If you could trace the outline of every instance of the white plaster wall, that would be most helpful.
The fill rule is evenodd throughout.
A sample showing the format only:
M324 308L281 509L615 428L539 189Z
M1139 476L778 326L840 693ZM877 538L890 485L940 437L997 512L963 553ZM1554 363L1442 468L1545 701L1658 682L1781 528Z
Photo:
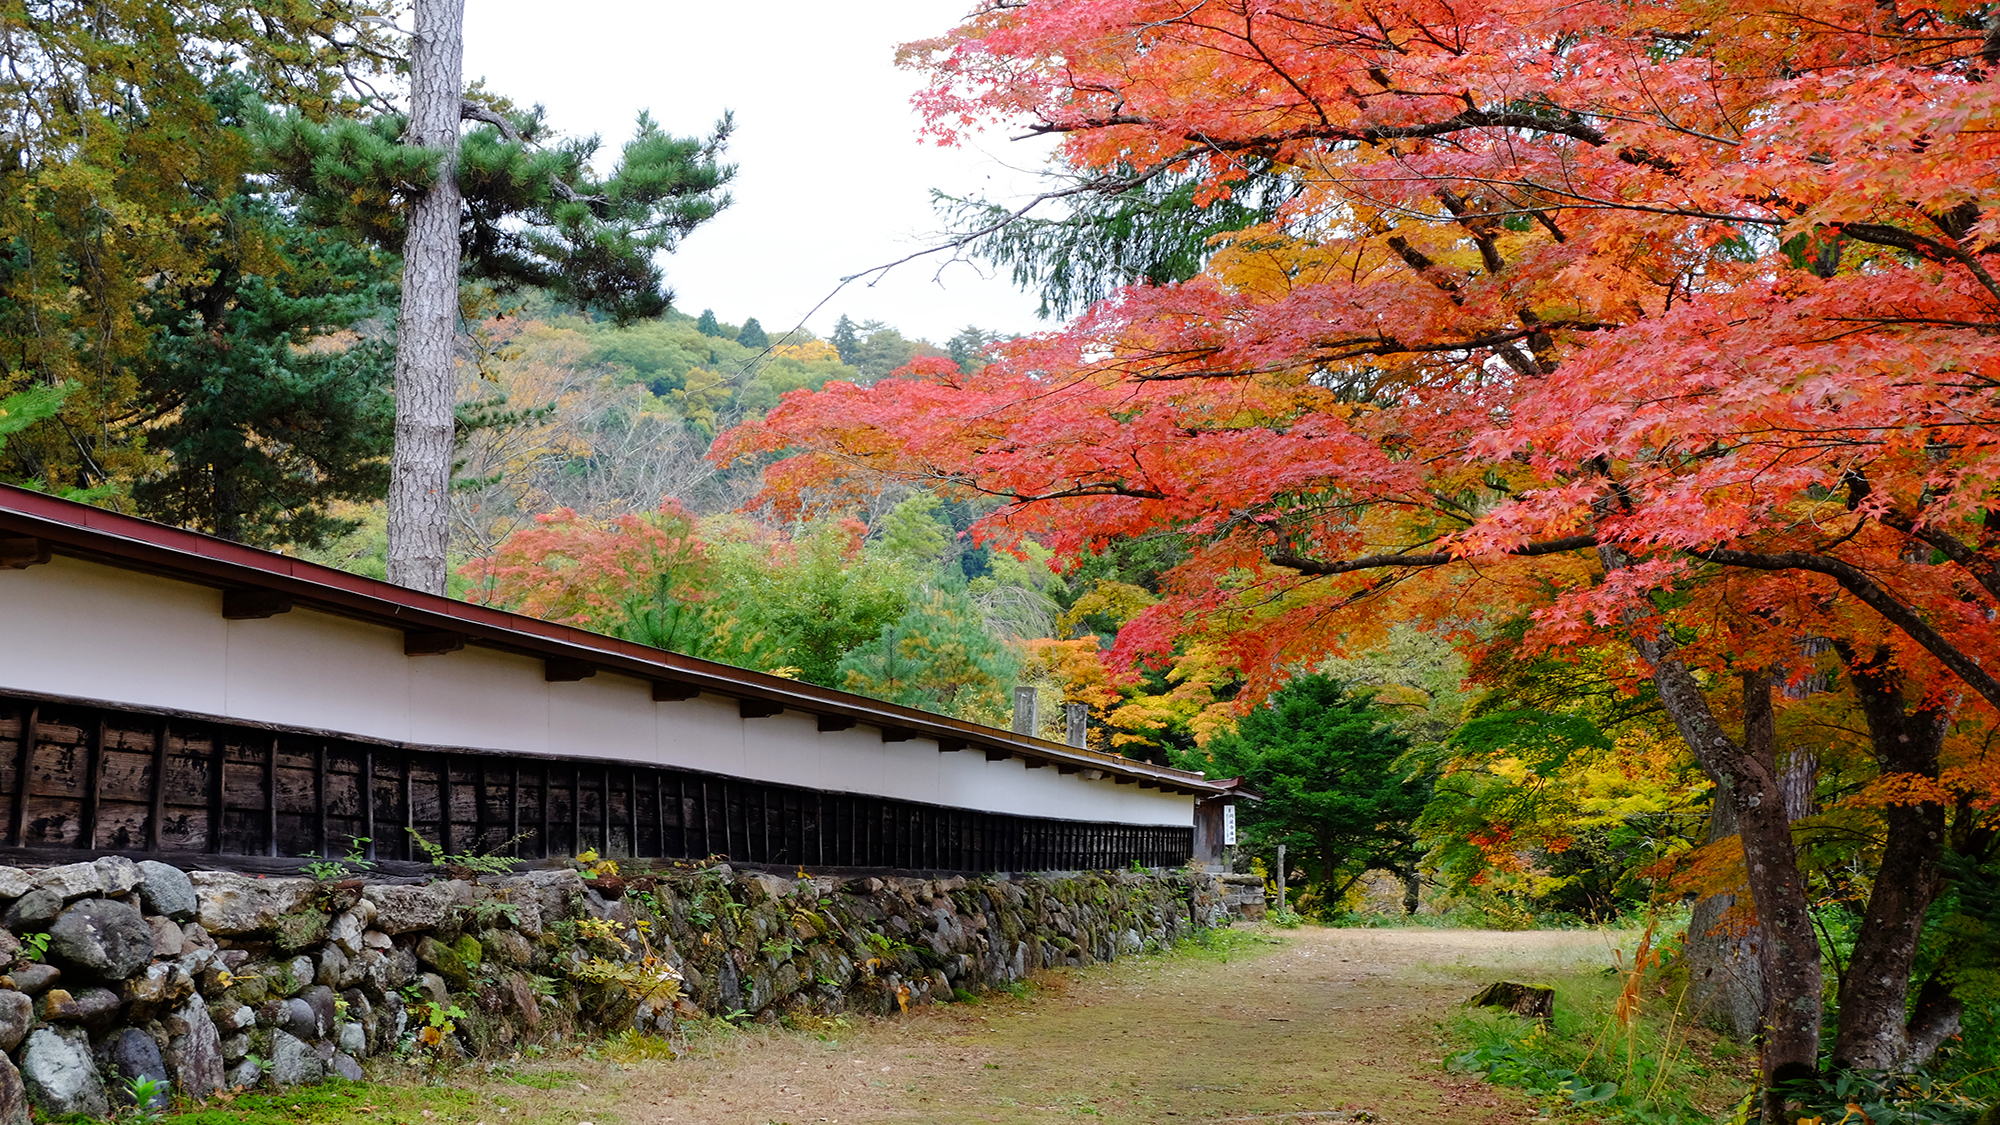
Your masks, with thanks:
M298 608L265 620L225 621L219 591L60 556L49 564L0 573L0 687L444 747L582 756L698 769L737 777L1030 816L1149 825L1191 825L1193 798L1025 766L1020 760L989 762L980 751L941 753L932 739L885 744L872 726L821 734L812 715L796 712L743 720L733 699L704 695L688 701L654 703L646 682L606 672L574 683L545 683L541 660L477 647L443 655L406 657L401 631Z

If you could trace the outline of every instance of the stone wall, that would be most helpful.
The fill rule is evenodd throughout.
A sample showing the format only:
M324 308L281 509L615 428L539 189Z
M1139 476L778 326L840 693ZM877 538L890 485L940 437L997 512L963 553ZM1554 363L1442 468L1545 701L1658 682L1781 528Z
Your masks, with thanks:
M197 1098L225 1088L312 1083L332 1075L361 1078L365 1059L391 1057L438 1064L535 1042L628 1029L666 1033L676 1020L703 1016L771 1020L790 1012L884 1014L1017 980L1042 967L1088 964L1155 947L1231 918L1219 886L1206 874L1121 871L1007 878L782 877L719 866L650 874L573 866L486 877L334 881L178 869L162 863L110 857L38 870L0 869L0 1125L26 1125L30 1102L47 1112L101 1115L130 1100L128 1080L144 1075Z

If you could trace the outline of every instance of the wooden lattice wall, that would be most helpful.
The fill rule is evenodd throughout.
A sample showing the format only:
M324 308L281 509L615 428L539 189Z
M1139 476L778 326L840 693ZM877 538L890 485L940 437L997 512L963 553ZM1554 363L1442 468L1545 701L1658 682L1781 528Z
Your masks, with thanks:
M666 859L723 856L739 862L820 867L954 871L1013 871L1180 865L1192 852L1192 828L1100 824L1022 817L766 783L643 765L412 747L48 700L0 696L0 807L6 810L5 840L14 848L55 858L100 853L293 858L341 856L357 845L370 860L422 859L413 831L452 853L481 852L532 858L571 855L593 847L609 857Z

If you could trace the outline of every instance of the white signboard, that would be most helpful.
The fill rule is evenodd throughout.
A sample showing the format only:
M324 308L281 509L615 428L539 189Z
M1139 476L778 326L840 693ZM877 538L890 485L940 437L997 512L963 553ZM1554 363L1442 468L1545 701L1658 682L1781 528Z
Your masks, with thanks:
M1222 843L1226 846L1235 846L1237 842L1237 821L1234 803L1223 806L1223 828Z

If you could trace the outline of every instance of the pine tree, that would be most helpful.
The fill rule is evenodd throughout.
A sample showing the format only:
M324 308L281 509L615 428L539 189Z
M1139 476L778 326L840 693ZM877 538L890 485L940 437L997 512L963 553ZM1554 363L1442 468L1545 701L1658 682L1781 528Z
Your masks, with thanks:
M734 125L726 114L707 138L672 138L644 112L611 177L599 180L589 171L597 140L551 136L539 108L521 112L503 98L463 89L460 70L463 0L417 0L411 60L411 113L320 125L296 115L273 118L265 132L268 153L282 183L297 192L300 212L308 221L340 225L404 256L403 309L398 321L397 419L389 501L390 580L433 592L443 592L454 421L452 357L461 278L488 281L502 289L537 286L562 303L603 312L621 324L662 314L672 298L653 259L730 202L723 189L735 170L719 161ZM461 121L480 123L461 139Z
M847 316L843 314L836 322L829 341L835 348L842 362L851 366L855 364L859 356L862 342L856 324Z
M714 312L713 308L705 308L700 315L696 324L696 328L702 335L712 337L719 337L724 335Z
M751 317L744 322L737 336L737 342L746 347L760 349L768 347L770 343L768 336L755 317Z
M988 332L969 324L946 343L947 353L953 362L963 372L971 374L983 369L987 362L983 355L985 347L999 338L997 334Z
M933 589L919 595L907 611L874 640L851 651L839 662L840 687L889 702L976 721L996 722L1006 702L1006 692L1019 673L1019 662L985 627L978 609L964 591Z

